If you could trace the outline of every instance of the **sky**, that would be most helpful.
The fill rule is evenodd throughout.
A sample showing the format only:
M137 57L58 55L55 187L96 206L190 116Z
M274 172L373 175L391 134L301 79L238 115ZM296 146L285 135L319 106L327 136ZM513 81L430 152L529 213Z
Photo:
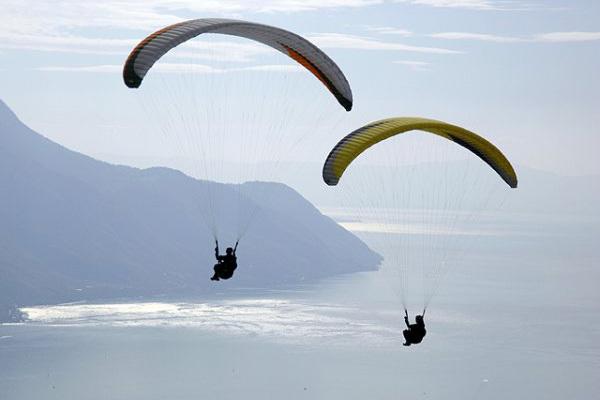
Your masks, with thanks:
M323 143L324 151L313 151L315 162L350 129L380 118L396 116L423 116L458 124L479 133L498 145L513 163L565 175L600 174L597 150L600 146L600 77L600 3L594 0L284 0L107 0L101 1L57 0L39 1L3 0L0 4L0 97L32 128L67 147L107 160L125 162L139 156L159 161L161 144L152 142L146 115L121 80L122 63L133 46L147 35L168 24L192 18L223 17L243 19L274 25L301 34L326 51L345 73L354 91L354 107ZM203 37L191 44L195 58L173 57L164 60L164 69L178 70L176 64L195 64L193 72L198 75L219 75L218 79L234 79L250 72L262 74L265 90L279 82L268 74L310 75L293 67L293 61L278 53L273 54L256 43L224 37L203 56ZM312 104L316 95L329 106L336 103L325 90L316 94L313 86L294 92L295 100ZM215 64L227 72L214 74Z

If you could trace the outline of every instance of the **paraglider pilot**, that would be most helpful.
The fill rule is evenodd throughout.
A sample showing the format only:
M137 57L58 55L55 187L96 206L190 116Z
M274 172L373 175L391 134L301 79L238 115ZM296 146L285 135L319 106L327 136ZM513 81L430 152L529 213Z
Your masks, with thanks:
M403 335L405 339L405 343L402 344L405 346L409 346L412 344L416 344L421 343L426 334L426 331L424 322L423 315L417 315L415 318L415 324L409 324L409 319L407 310L405 310L405 315L404 319L407 327L408 328L403 331Z
M214 266L214 274L211 278L211 280L216 281L222 279L226 280L232 277L234 272L237 267L237 263L236 250L238 245L237 241L234 248L228 247L225 255L220 255L219 252L218 242L216 239L215 256L218 262Z

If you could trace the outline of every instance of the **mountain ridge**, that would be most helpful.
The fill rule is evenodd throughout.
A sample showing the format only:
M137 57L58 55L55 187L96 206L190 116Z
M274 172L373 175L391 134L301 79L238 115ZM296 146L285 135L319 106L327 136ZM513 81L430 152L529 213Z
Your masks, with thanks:
M0 320L13 318L7 314L16 306L155 295L205 295L234 286L271 287L320 279L338 274L377 269L381 258L356 237L325 216L293 189L278 183L250 182L240 186L197 180L178 171L162 167L142 169L120 165L113 165L70 150L31 130L0 100L0 215L0 313ZM202 201L208 189L225 199L233 198L235 192L242 193L244 204L261 209L261 217L241 243L238 253L240 266L233 280L216 285L208 280L214 263L213 237L204 226L202 211L207 207ZM226 215L220 222L224 225L234 224L233 218Z

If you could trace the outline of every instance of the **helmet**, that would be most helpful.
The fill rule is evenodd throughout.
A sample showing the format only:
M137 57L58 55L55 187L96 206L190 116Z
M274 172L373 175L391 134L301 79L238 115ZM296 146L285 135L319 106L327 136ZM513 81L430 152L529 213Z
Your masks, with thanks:
M226 254L231 254L233 251L234 250L230 247L229 246L226 250Z

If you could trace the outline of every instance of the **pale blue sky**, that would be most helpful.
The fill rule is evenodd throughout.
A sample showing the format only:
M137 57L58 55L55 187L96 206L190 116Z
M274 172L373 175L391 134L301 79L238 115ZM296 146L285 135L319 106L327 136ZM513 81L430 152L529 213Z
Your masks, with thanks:
M136 129L140 109L130 106L132 97L121 81L120 68L131 47L148 34L165 25L183 19L221 16L239 18L275 25L305 35L331 55L348 77L354 92L355 109L346 115L340 131L332 134L338 139L347 133L347 129L383 117L415 115L446 120L477 131L495 142L514 163L570 175L600 173L597 151L600 146L600 1L540 0L450 0L369 0L273 1L129 0L83 1L67 0L43 1L4 0L0 4L0 96L30 126L62 144L92 155L135 156L144 156L144 148L138 145L144 133ZM224 39L232 48L221 55L235 68L292 64L283 55L265 55L257 45ZM308 101L313 92L297 93ZM198 60L198 64L210 64L210 60Z

